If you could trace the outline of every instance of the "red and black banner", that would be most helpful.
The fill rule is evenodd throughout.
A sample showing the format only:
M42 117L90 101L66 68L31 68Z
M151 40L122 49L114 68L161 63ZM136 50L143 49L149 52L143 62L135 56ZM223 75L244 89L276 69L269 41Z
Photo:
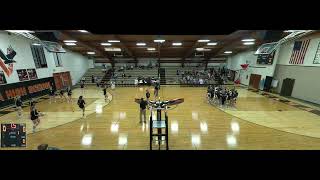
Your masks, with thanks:
M0 108L14 104L14 97L18 96L22 96L21 97L23 101L33 98L45 95L49 93L49 89L51 85L55 90L54 80L53 77L48 77L50 78L46 78L35 80L22 82L5 85L2 85L0 89Z

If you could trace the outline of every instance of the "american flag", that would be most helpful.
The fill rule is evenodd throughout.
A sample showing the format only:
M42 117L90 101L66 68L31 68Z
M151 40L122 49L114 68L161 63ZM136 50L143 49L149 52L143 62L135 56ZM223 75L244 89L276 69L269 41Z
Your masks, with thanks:
M294 45L291 57L289 63L290 64L303 64L304 62L305 55L308 48L309 42L310 44L310 39L302 41L296 41L295 40Z

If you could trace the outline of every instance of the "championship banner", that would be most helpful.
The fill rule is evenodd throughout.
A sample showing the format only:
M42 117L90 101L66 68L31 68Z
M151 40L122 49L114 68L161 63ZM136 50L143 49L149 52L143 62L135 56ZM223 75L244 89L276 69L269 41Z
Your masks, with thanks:
M33 80L38 79L37 74L35 69L27 69L27 72L30 80Z
M35 80L22 82L4 85L1 86L0 91L0 108L14 104L14 97L18 96L22 96L21 97L23 101L33 98L45 95L49 93L49 91L50 85L54 89L55 89L53 77L48 77L50 78L46 78Z
M46 41L41 41L42 45L50 52L59 53L66 53L66 51L60 44L56 42Z
M20 81L25 81L29 80L29 77L26 69L21 69L17 70L17 73Z

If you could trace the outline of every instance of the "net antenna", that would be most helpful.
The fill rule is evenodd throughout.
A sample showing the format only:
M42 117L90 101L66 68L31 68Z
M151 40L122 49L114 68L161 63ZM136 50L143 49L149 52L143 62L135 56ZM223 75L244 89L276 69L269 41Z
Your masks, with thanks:
M35 31L25 30L6 30L6 31L16 35L22 37L29 39L30 39L35 43L39 44L46 48L49 52L60 53L66 53L66 51L59 43L50 41L43 41L38 38L32 34Z
M257 55L267 55L273 53L280 45L289 41L295 40L313 32L315 31L313 30L288 30L284 32L289 32L290 34L276 42L262 44L257 50L254 54Z

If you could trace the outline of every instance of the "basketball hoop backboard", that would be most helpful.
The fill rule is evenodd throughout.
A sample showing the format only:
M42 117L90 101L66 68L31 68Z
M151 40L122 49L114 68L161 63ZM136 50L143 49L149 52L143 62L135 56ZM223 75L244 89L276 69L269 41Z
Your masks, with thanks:
M275 51L279 43L278 42L274 42L272 43L268 43L261 45L255 53L255 55L268 54L270 54Z
M255 53L255 55L267 55L273 53L279 46L280 45L286 42L294 40L313 32L313 30L290 30L290 34L285 37L281 39L277 42L268 43L261 45Z

